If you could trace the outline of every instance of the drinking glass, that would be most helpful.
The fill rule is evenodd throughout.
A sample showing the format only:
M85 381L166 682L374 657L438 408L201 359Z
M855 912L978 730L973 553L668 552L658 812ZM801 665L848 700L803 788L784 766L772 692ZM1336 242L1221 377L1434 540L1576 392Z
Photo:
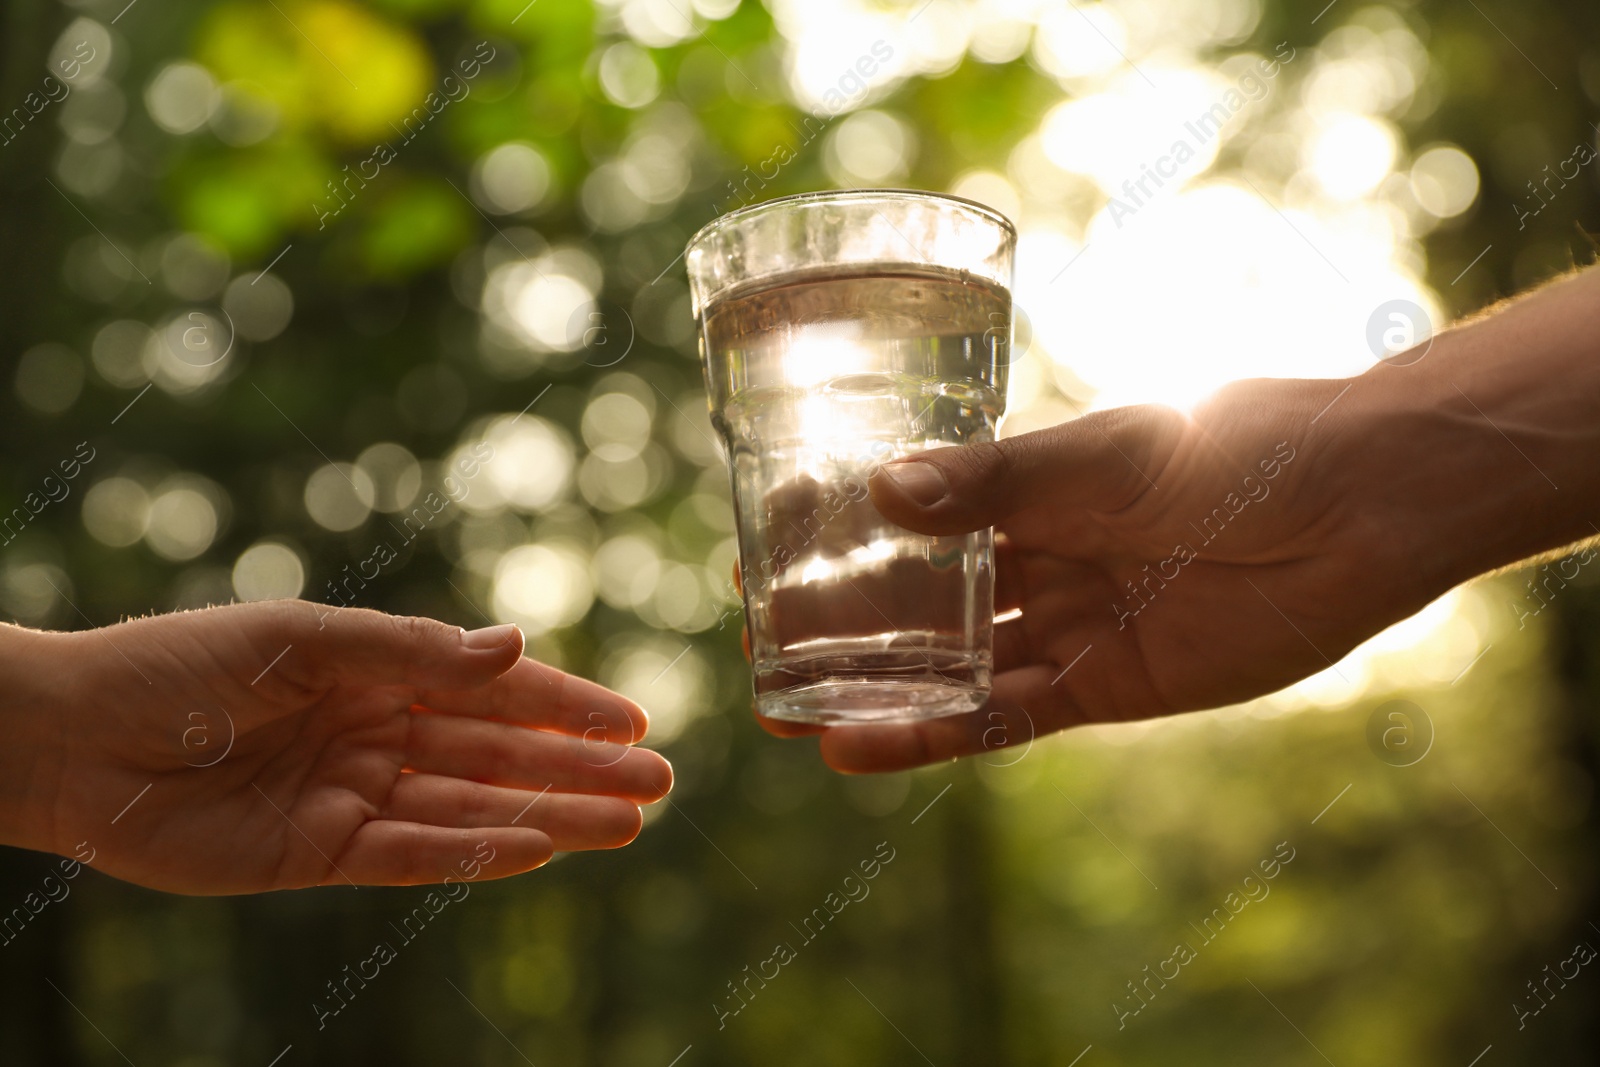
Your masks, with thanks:
M925 536L892 524L874 508L867 486L875 469L889 460L944 446L991 441L1003 411L1011 341L1014 226L997 211L954 197L898 190L854 190L791 196L739 210L713 221L689 241L686 259L713 421L727 449L737 521L741 577L757 704L766 717L816 723L918 719L973 711L986 700L992 679L993 537L990 529L958 536Z

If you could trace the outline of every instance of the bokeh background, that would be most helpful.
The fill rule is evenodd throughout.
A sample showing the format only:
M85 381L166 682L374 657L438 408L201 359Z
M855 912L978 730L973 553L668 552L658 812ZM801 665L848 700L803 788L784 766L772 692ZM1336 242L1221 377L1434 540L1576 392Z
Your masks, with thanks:
M1594 1062L1598 967L1531 993L1584 940L1600 948L1594 803L1600 600L1594 565L1523 570L1459 590L1307 683L1244 708L1038 740L1000 737L986 757L905 775L849 780L824 771L810 742L775 742L753 726L729 571L734 552L725 474L707 420L680 251L696 227L740 204L819 187L889 185L953 191L1005 210L1022 230L1017 295L1027 319L1007 433L1133 400L1186 404L1237 376L1350 374L1371 365L1373 312L1407 299L1438 326L1594 258L1600 11L1578 0L1291 4L1278 0L912 0L366 0L11 0L0 15L0 354L0 511L10 516L64 458L93 449L67 493L0 534L0 614L28 625L74 629L150 611L294 594L478 624L517 620L538 656L626 691L649 708L680 785L633 846L472 889L321 1031L312 1004L420 901L420 890L315 890L254 899L180 900L87 874L0 949L0 1062L7 1064L554 1064L629 1067L710 1064L1573 1064ZM495 451L466 496L410 534L403 522L456 457L487 442ZM812 943L795 930L883 842L894 858ZM1212 942L1196 929L1264 859L1294 857ZM48 869L42 856L0 853L0 910L18 905ZM732 988L787 940L799 954L734 1017ZM1184 939L1202 947L1174 981L1130 991ZM1183 161L1150 197L1125 189L1170 155ZM370 582L349 579L383 542L398 553Z

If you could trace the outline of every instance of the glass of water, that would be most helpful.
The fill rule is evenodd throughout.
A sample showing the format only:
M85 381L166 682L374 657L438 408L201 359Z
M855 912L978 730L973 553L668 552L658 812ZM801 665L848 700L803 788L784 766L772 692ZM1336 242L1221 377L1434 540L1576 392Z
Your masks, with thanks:
M884 462L932 448L993 440L1003 410L1011 341L1014 226L987 207L952 197L897 190L855 190L792 196L739 210L710 223L689 242L686 258L713 420L727 448L737 517L741 574L758 708L765 716L802 722L833 723L929 718L977 710L987 698L992 679L993 531L935 537L912 533L880 516L868 496L868 478Z

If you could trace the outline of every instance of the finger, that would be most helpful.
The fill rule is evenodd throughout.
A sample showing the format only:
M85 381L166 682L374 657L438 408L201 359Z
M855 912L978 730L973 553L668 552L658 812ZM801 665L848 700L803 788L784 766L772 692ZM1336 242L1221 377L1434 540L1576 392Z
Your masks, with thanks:
M967 714L909 723L866 724L830 728L821 740L821 752L826 764L841 772L854 774L893 772L1018 745L1064 728L1089 721L1063 691L1052 691L1050 679L1058 670L1046 664L1009 672L997 678L991 699L983 708Z
M314 689L325 689L337 684L362 685L408 684L433 688L471 688L485 684L512 667L521 656L524 640L520 629L512 623L469 631L436 620L361 609L331 607L293 600L279 600L214 609L219 617L229 612L240 622L260 664L258 681L279 680ZM208 623L209 611L192 615L202 627Z
M757 705L754 714L757 722L763 730L774 736L785 738L813 735L821 732L825 728L815 724L793 722L772 718L762 715ZM749 628L744 626L741 630L741 645L744 656L748 662L752 659ZM733 566L734 582L741 596L743 595L742 582L742 572L737 562Z
M828 728L819 724L792 721L769 717L756 710L755 716L758 723L765 731L774 736L782 738L790 738L815 735L823 732Z
M857 638L869 641L881 640L885 634L915 634L928 628L930 619L945 618L959 626L956 615L968 594L967 577L962 567L930 567L926 560L909 557L889 559L870 571L845 570L813 580L772 589L765 614L758 614L751 622L759 643L786 656L810 655L815 640Z
M1027 595L1027 585L1023 573L1021 549L1003 535L997 534L995 539L994 556L994 612L998 614L1022 607Z
M525 872L547 863L555 850L549 837L538 830L516 827L506 828L454 829L408 822L378 820L367 822L357 830L322 884L407 885L439 883L449 878L456 882L497 879ZM477 873L469 878L466 872L475 868Z
M993 442L933 449L880 466L869 479L873 502L885 517L912 530L929 534L965 533L997 524L1025 509L1042 504L1112 512L1128 505L1152 484L1148 472L1158 469L1173 449L1185 420L1176 411L1153 404L1097 412L1039 431Z
M732 565L733 581L737 595L743 598L743 590L742 571L739 563L736 559ZM740 640L743 653L748 662L752 659L749 631L747 626L741 628Z
M547 787L563 792L624 797L637 803L653 803L669 793L673 781L670 763L653 751L606 742L594 742L506 724L452 716L414 713L407 762L411 770L518 789L538 791Z
M1038 663L1054 661L1062 668L1069 666L1084 649L1097 640L1093 635L1100 624L1116 618L1120 599L1114 584L1102 566L1069 559L1018 553L1017 565L1002 571L997 567L997 615L1001 612L999 586L1014 584L1024 599L1020 604L1021 614L994 624L994 666L997 674ZM1000 575L1010 573L1011 579L999 582Z
M415 701L431 710L447 714L483 718L546 729L596 742L607 741L630 746L644 739L649 725L648 714L632 701L597 684L524 657L489 684L475 689L422 690Z
M621 798L568 794L552 791L530 792L422 773L402 774L380 815L384 819L451 828L524 827L545 833L557 851L617 848L635 839L643 823L638 806Z
M1037 661L1024 617L995 624L993 634L993 669L996 675L1032 665Z

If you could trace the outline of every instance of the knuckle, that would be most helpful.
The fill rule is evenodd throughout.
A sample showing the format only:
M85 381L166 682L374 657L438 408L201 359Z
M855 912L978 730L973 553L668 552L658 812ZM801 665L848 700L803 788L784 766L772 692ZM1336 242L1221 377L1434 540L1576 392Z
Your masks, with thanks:
M393 623L403 644L417 651L425 649L436 641L447 628L443 623L417 616L395 616Z
M986 441L976 443L960 449L949 450L957 467L956 473L975 484L997 485L1003 483L1010 475L1014 467L1014 460L1011 447L1000 442Z
M303 620L301 612L307 610L306 602L298 600L269 600L252 603L242 606L254 616L252 620L264 635L275 639L280 637L290 641L298 631Z

